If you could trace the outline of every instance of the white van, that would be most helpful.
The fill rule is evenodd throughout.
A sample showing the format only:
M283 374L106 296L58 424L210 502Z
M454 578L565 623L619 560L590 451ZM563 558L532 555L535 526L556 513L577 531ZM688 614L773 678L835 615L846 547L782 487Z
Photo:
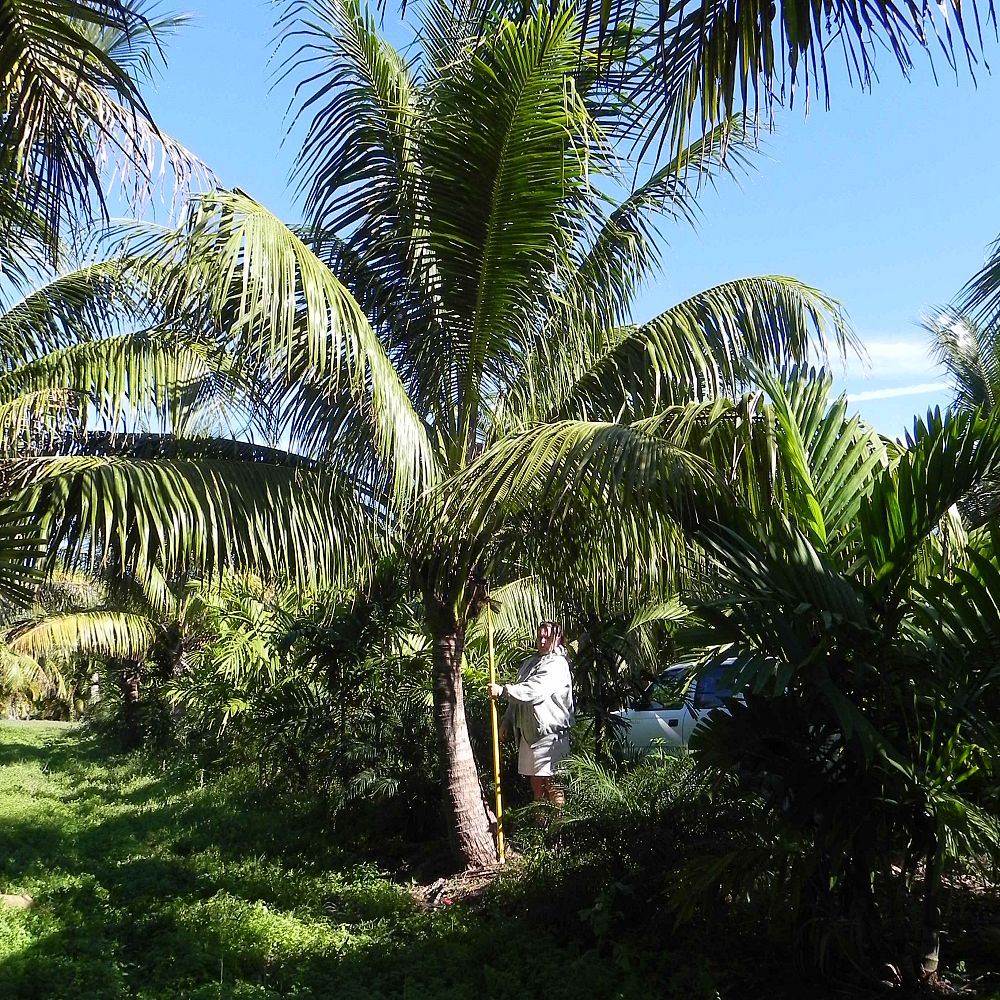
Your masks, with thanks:
M732 668L737 662L735 658L730 658L707 670L695 673L696 665L688 663L672 665L659 674L633 708L615 713L623 724L620 730L622 740L635 750L645 751L657 746L667 749L686 747L695 728L706 720L714 710L724 709L727 699L732 697Z

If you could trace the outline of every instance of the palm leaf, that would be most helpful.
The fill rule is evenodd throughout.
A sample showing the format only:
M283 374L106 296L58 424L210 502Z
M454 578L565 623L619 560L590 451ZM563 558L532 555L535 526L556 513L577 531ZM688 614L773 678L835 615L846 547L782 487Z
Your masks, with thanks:
M177 144L163 143L140 93L136 77L149 71L153 51L159 54L157 37L176 25L179 19L167 16L152 19L144 15L142 3L107 0L80 3L75 0L9 0L0 11L0 98L3 121L0 138L5 175L12 179L19 198L46 223L52 253L63 215L91 207L93 198L104 209L102 175L109 155L132 168L133 177L151 181L150 149L157 142L182 178L188 174L195 160Z
M7 476L18 502L35 510L38 524L49 531L49 559L98 567L105 563L128 567L142 580L158 567L169 573L202 572L212 578L231 566L256 570L266 575L287 574L305 586L324 581L339 582L361 578L377 556L380 543L369 515L360 508L354 492L329 474L259 461L182 457L172 459L76 456L31 460L9 466Z
M183 314L190 312L189 302L201 302L217 329L225 331L226 348L261 378L279 385L284 380L302 379L332 396L347 390L368 426L385 466L393 471L393 486L399 496L411 496L432 480L436 470L426 431L385 351L356 301L306 244L262 206L241 192L217 191L196 200L186 223L175 232L150 231L147 240L132 245L149 276L153 292Z
M752 381L754 371L783 365L789 357L803 359L814 349L826 352L832 345L842 350L856 342L838 303L789 277L772 276L737 280L701 292L640 327L613 332L585 370L563 378L552 378L547 390L539 385L533 394L549 402L551 417L578 415L606 418L623 412L647 412L651 408L735 393Z
M1000 414L981 415L977 412L947 412L943 415L936 410L928 413L926 421L915 419L913 434L908 436L909 448L903 453L895 467L884 471L877 479L869 496L864 499L858 511L866 559L891 614L902 596L899 590L917 553L951 508L983 482L996 475L1000 461Z
M649 13L633 0L613 4L586 3L586 13L594 34L604 35L612 24L620 28L638 18L642 25L652 24L634 55L641 70L633 80L633 100L644 100L648 121L643 151L652 147L681 149L692 126L705 128L730 116L736 109L766 116L790 94L799 96L807 107L814 97L830 101L830 51L840 48L849 80L868 90L875 76L874 53L884 47L892 54L905 77L910 73L914 49L930 57L932 42L953 69L961 59L971 72L982 44L979 8L950 2L939 8L909 3L898 5L869 0L854 4L815 5L798 1L738 3L733 0L704 0L695 4L662 0ZM993 5L987 8L987 19L995 25Z
M158 624L145 616L121 611L94 610L47 616L39 620L20 624L7 633L6 642L15 653L33 657L47 657L76 653L88 656L142 661L149 655L162 630Z
M24 605L29 602L33 587L41 579L36 567L44 552L45 535L34 514L15 508L5 502L0 511L0 601L16 605Z

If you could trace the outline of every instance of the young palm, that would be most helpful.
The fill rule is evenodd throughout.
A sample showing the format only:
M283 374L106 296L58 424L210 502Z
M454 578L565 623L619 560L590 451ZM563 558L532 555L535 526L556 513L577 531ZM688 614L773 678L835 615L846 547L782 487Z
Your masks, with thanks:
M693 216L697 183L721 169L743 163L753 132L737 119L705 135L620 202L610 196L624 181L615 146L634 124L616 89L629 66L621 47L581 48L580 8L538 9L519 21L442 4L424 9L414 56L406 59L377 34L373 16L353 0L319 0L291 5L286 27L301 43L296 64L310 74L300 103L311 121L299 167L312 225L292 232L242 192L216 192L196 202L185 225L174 233L150 232L132 251L164 277L156 291L161 302L197 306L228 351L268 394L282 441L354 483L401 553L418 588L434 651L434 710L456 855L463 864L489 863L495 855L464 716L461 668L467 629L485 605L489 578L510 579L512 523L537 533L539 523L504 515L510 498L497 496L490 525L469 529L452 512L460 478L501 447L521 473L539 440L549 449L590 454L595 463L671 456L680 471L692 464L683 444L698 436L693 424L677 432L688 403L710 399L745 380L749 362L765 366L845 335L840 311L829 299L791 279L772 277L738 280L702 293L643 325L627 323L632 294L657 263L656 219ZM661 554L672 529L662 520L660 535L645 547ZM527 562L538 533L520 539L516 554ZM623 552L629 550L632 529L617 527Z
M779 874L794 904L801 943L812 960L865 962L887 944L879 920L880 904L905 884L892 873L893 858L903 857L908 880L923 871L924 937L916 957L931 974L937 966L937 907L942 867L947 857L988 860L1000 855L1000 826L980 806L972 760L996 739L988 684L997 676L995 654L987 652L996 611L987 589L974 581L996 579L997 570L984 555L972 569L957 505L1000 469L1000 418L975 411L931 415L916 424L907 448L889 445L846 410L846 400L830 401L830 380L801 373L766 380L782 514L746 504L732 509L722 523L708 519L696 530L720 572L717 597L699 609L712 627L716 642L731 644L746 701L714 720L691 744L705 761L741 776L749 793L761 796L792 840L757 852L752 866L737 851L708 875L715 858L691 877L722 880L728 888L761 888L761 873Z

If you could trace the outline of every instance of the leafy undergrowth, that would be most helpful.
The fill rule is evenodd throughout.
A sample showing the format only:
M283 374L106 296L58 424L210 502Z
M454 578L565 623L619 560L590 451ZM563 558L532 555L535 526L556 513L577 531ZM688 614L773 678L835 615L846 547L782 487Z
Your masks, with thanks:
M595 859L575 858L557 841L543 850L526 831L514 839L525 855L484 889L428 909L411 881L391 877L332 838L322 817L306 804L276 798L257 786L252 769L208 780L195 767L173 764L157 768L135 757L110 759L84 732L54 724L0 725L0 891L34 897L31 910L0 909L0 997L69 1000L211 998L477 998L644 998L789 997L805 995L756 927L690 927L680 939L642 885L607 881Z
M472 905L445 906L429 911L418 906L410 887L351 857L327 835L322 822L307 806L276 800L256 786L251 770L203 782L198 771L171 766L158 770L134 758L108 759L85 733L54 723L0 726L0 891L30 895L36 903L27 911L0 908L0 997L26 998L263 998L492 997L578 997L583 983L592 997L649 997L651 974L661 975L660 996L672 992L669 948L656 949L645 963L622 964L577 933L582 920L575 912L554 920L550 908L527 906L517 891L518 875L504 876ZM686 987L677 996L698 996Z

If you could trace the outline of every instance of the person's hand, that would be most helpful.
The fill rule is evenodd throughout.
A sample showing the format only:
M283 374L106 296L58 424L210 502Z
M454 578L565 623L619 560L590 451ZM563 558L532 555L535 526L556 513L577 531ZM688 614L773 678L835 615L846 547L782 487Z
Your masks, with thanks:
M510 728L504 721L500 725L498 735L500 742L506 742L510 735Z
M502 695L503 688L502 686L494 683L488 685L488 691L491 698L498 698Z

